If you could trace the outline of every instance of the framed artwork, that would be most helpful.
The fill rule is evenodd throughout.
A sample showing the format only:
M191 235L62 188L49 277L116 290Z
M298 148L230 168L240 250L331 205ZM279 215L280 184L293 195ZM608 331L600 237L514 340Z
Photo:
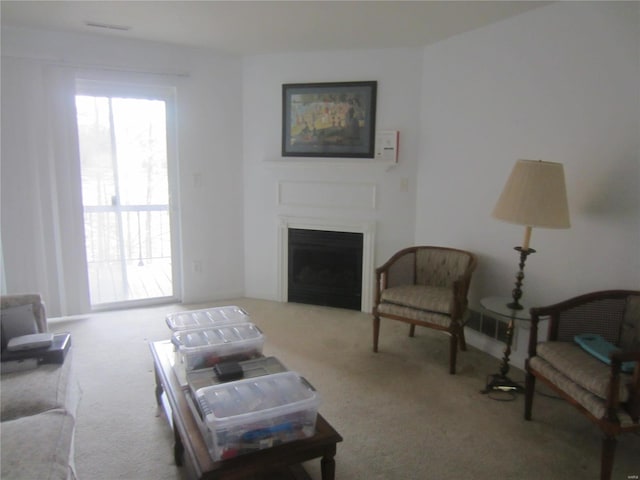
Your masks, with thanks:
M373 81L359 82L289 84L283 84L282 145L282 156L325 157L355 157L370 158L374 157L377 82Z

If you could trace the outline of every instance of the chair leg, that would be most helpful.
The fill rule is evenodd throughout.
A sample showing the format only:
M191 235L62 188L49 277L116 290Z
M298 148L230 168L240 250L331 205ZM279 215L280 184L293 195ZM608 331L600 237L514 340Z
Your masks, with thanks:
M458 346L458 339L456 334L450 334L450 357L449 361L450 365L450 374L455 374L456 372L457 348Z
M601 480L610 480L611 478L615 453L617 442L615 436L605 435L602 442L601 467Z
M527 373L525 379L525 407L524 416L525 420L531 420L533 399L535 388L535 383L536 379L534 375Z
M415 324L410 324L409 337L414 337L415 333Z
M458 333L460 348L461 351L466 351L467 349L466 341L464 333L464 326L460 324Z
M373 319L373 350L374 352L378 352L378 344L380 325L380 320L379 316L374 316Z

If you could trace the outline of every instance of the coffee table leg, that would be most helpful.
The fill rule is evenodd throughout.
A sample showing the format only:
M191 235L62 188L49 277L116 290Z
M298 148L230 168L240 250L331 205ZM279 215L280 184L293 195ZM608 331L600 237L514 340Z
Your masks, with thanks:
M155 392L156 400L159 407L161 404L161 396L163 392L163 389L162 384L159 377L158 371L156 366L154 366L154 372L156 385L155 390Z
M177 429L175 420L174 418L172 423L174 434L174 458L176 466L182 466L183 464L184 450L184 446L181 439Z
M155 389L155 393L158 409L160 409L162 405L162 401L163 387L159 384L157 384Z
M334 480L335 476L335 460L333 454L329 455L322 456L321 463L321 470L322 480Z
M156 417L160 416L162 412L162 395L164 391L160 379L157 368L157 365L154 369L155 379L156 383L155 390L155 394L157 405L156 413Z

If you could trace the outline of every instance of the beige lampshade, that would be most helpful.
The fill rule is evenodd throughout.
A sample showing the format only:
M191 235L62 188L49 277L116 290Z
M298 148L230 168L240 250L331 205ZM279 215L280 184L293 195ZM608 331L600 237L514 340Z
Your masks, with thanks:
M531 227L554 228L569 228L570 224L563 165L559 163L542 161L526 160L518 160L515 165L492 213L493 217L507 222Z

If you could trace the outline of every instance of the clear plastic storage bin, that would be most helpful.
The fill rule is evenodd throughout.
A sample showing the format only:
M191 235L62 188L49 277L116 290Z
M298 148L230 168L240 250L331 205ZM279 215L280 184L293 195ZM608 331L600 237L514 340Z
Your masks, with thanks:
M222 460L285 443L313 436L320 402L319 396L312 386L295 372L288 371L206 387L198 390L195 395L197 404L203 418L204 427L202 432L214 461Z
M185 311L167 315L166 322L171 330L176 331L189 329L211 327L226 324L250 321L249 314L239 307L231 305L198 310Z
M179 359L184 365L186 371L197 369L211 367L222 361L241 361L250 359L261 355L264 342L264 336L257 326L250 322L245 322L208 328L178 331L173 333L172 342L175 346Z
M270 356L261 356L253 359L238 362L242 370L243 374L242 378L248 379L266 375L288 371L288 370L276 357ZM193 394L199 389L224 383L226 382L219 379L213 369L203 369L193 370L186 372L186 380Z

